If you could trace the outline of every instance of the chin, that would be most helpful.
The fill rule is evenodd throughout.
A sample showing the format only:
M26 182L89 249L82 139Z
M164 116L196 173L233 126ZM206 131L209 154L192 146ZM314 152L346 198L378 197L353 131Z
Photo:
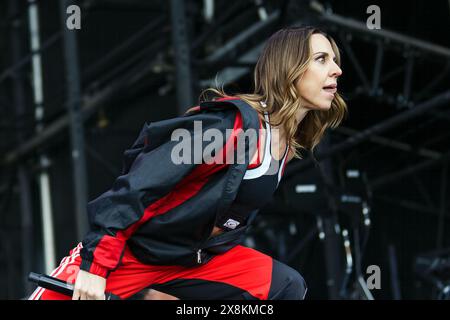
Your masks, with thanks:
M324 111L328 111L331 107L332 103L327 101L327 102L322 103L318 104L317 104L312 108L313 110Z

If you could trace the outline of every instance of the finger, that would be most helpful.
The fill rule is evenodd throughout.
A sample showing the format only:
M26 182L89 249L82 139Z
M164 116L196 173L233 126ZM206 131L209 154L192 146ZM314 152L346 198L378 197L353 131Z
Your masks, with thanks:
M77 290L75 289L72 296L72 300L79 300L80 296L79 290Z
M87 293L87 300L101 300L102 297L102 293L97 293L93 291L91 291Z
M104 292L100 292L100 293L96 295L96 300L105 300L106 298L105 299L105 294Z
M93 296L92 295L92 300L105 300L104 295L105 294L97 294Z

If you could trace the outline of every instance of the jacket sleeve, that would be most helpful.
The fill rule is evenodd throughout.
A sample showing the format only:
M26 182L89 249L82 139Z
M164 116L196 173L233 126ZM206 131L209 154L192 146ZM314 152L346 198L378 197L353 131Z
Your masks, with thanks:
M209 163L194 161L187 163L176 164L171 157L175 146L180 143L180 140L172 140L172 133L177 129L185 129L195 140L199 132L194 127L195 121L202 121L202 132L210 128L218 129L223 132L227 129L239 126L239 112L231 111L234 115L225 117L219 113L200 113L152 123L144 126L137 140L130 149L126 150L122 175L117 178L110 189L92 201L88 203L87 208L89 219L90 229L82 241L83 247L81 251L81 269L106 278L119 264L127 241L138 227L152 217L149 208L166 207L168 202L173 201L169 194L180 185L184 184L183 180L196 179L200 175L210 175L226 166L226 163L217 162ZM228 136L223 143L221 151L229 149L231 140Z

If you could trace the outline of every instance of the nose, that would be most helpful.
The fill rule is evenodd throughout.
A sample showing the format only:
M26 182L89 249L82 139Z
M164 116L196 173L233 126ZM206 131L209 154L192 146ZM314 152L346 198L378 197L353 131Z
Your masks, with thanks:
M331 71L331 75L332 77L336 77L336 78L341 76L342 74L342 70L334 61L334 66Z

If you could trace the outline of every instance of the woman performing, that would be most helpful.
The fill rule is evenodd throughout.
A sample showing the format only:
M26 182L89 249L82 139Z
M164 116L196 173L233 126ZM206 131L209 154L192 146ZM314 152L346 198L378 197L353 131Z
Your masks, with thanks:
M73 300L105 299L105 291L126 299L147 288L160 292L162 296L183 299L304 299L307 291L305 280L296 270L256 250L243 245L245 234L259 210L270 200L280 181L286 164L294 157L299 158L301 149L313 150L328 127L337 127L346 114L346 104L337 92L337 81L342 73L338 48L331 37L318 29L309 27L293 27L280 30L269 38L254 69L254 93L226 96L222 91L208 89L219 96L214 99L206 99L182 116L145 125L134 145L125 152L123 172L115 181L112 188L88 204L90 231L50 275L74 284ZM29 299L71 299L58 293L38 287ZM181 141L194 143L193 152L180 151ZM246 138L241 148L242 133L256 131L256 139ZM211 152L212 139L218 147Z

